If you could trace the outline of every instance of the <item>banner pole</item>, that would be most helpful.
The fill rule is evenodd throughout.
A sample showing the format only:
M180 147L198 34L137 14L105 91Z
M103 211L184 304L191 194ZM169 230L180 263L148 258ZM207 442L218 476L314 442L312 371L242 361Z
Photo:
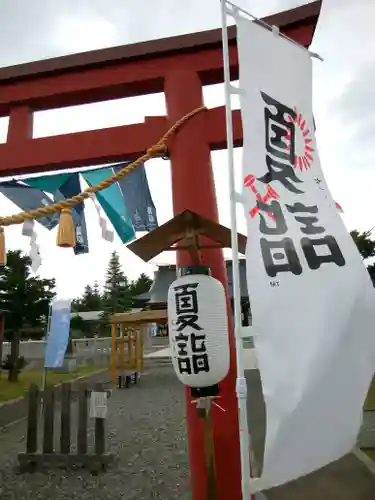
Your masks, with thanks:
M46 365L46 353L47 339L49 334L50 328L51 313L51 309L52 307L50 302L48 314L47 324L45 332L44 353L44 364L43 368L42 387L42 399L41 412L43 416L44 408L44 395L46 386L47 378L47 369L45 365Z
M244 375L243 354L243 348L241 332L242 323L241 306L241 297L239 271L238 244L237 224L236 215L236 197L234 171L234 155L232 117L231 100L231 91L229 57L229 48L227 26L227 16L225 0L221 0L222 39L225 95L226 125L228 157L229 190L230 202L231 236L232 258L233 288L234 314L234 325L236 348L236 359L237 371L236 388L238 407L241 465L241 476L242 494L243 500L248 500L250 497L250 479L251 475L250 458L250 443L247 414L247 383Z

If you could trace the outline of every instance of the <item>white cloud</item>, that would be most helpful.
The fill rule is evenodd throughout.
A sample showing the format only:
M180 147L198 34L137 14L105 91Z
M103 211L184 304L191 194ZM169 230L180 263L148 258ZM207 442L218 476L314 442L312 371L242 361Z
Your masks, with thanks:
M375 97L372 85L375 73L375 39L372 34L372 21L375 15L374 0L324 0L321 17L312 48L324 57L324 62L314 62L314 109L317 125L317 136L323 168L334 196L345 210L344 220L349 228L367 229L375 225L375 199L373 195L375 176L372 164L375 159L372 147L372 131ZM63 0L56 2L37 0L20 0L16 7L13 0L3 0L0 30L0 64L4 65L124 43L129 43L219 27L220 14L217 0L192 0L181 2L174 0L139 0L131 2L112 0L110 9L107 0ZM120 251L125 270L132 279L144 271L151 273L156 268L144 264L127 250L117 239L113 246L100 239L94 209L88 205L87 214L90 254L74 257L72 251L55 248L55 235L39 228L43 257L42 275L56 276L62 295L77 295L87 283L103 278L110 252L114 248ZM165 114L165 102L161 95L115 101L36 114L34 136L38 137L103 127L142 122L145 116ZM153 159L146 167L151 190L161 224L173 216L172 205L170 169L169 162ZM213 152L212 160L219 203L220 222L229 226L229 206L227 186L226 152ZM256 3L249 0L237 0L237 4L258 16L300 5L298 0L266 0ZM224 104L223 85L218 85L204 90L205 102L210 107ZM7 247L27 249L27 242L21 236L19 226L7 229ZM2 216L14 213L17 208L2 197L0 203ZM242 151L236 152L236 176L239 183ZM0 142L5 140L6 132L5 120L0 119ZM172 260L173 256L169 251L166 256L156 257L155 262ZM243 215L239 209L239 230L244 232L245 227Z
M83 52L96 49L110 47L115 44L117 36L117 29L112 23L100 18L96 18L80 19L72 17L65 17L58 20L52 41L56 46L57 50L62 50L65 52Z

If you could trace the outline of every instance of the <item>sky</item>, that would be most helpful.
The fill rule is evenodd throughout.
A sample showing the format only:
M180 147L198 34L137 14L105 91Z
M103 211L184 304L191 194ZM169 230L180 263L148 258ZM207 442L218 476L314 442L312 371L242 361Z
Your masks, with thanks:
M322 166L334 198L344 209L343 219L348 229L367 230L375 226L375 198L374 194L375 174L375 155L372 136L375 124L375 38L372 33L375 8L374 0L323 0L322 11L311 49L324 57L324 62L314 60L313 107L317 128L317 140ZM0 0L0 67L79 52L177 35L221 27L219 0L59 0ZM103 284L109 257L113 250L118 250L126 275L133 280L143 271L152 276L157 263L174 263L173 253L168 252L155 258L152 265L144 263L123 246L117 236L113 244L101 240L94 207L87 201L86 208L90 253L74 257L73 250L56 248L56 232L48 232L38 224L37 231L43 262L38 272L43 277L56 277L58 296L72 298L81 294L85 285L97 281ZM40 137L142 122L145 116L166 114L164 96L157 94L134 98L35 113L34 120L34 137ZM147 162L146 170L160 225L173 217L169 161L157 159ZM211 153L219 208L220 223L229 227L229 201L227 185L227 155L225 151ZM307 3L300 0L236 0L236 4L259 17ZM22 236L20 225L5 229L7 249L29 250L29 240ZM204 88L205 103L209 108L225 104L223 84ZM0 195L0 215L10 215L17 212L17 207ZM242 149L235 149L236 180L239 188ZM6 142L7 118L0 119L0 142ZM245 221L241 207L238 211L238 229L245 234ZM238 103L233 102L233 109L239 108Z

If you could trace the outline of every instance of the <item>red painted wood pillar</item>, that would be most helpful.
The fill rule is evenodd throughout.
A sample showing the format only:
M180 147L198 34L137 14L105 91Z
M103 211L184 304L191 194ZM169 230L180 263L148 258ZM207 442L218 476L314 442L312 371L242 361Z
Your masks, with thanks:
M10 113L8 129L7 138L7 143L20 143L32 138L33 132L33 112L29 107L25 106L17 106L11 109Z
M175 215L189 209L213 221L218 221L218 214L214 181L209 146L206 137L206 115L203 111L182 127L173 140L171 147L171 160L173 203ZM227 300L231 353L231 366L229 374L220 386L220 405L226 409L225 413L214 406L213 417L218 500L241 500L241 493L238 414L235 387L235 346L229 299ZM170 124L174 124L181 117L194 109L203 105L202 87L198 74L188 69L177 68L165 76L165 93L168 117ZM191 482L193 500L206 500L206 487L204 453L203 424L201 419L197 417L195 406L191 403L190 392L186 391L188 441ZM227 292L227 276L222 249L205 249L201 251L203 264L210 266L213 276L222 282ZM192 264L189 254L183 251L177 253L177 263L179 267Z

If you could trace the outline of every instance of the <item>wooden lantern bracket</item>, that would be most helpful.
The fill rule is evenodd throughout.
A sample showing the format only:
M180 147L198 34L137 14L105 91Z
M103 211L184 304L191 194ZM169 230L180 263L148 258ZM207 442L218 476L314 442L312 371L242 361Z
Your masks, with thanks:
M204 218L194 212L188 210L183 212L143 237L135 241L128 245L128 249L130 250L143 260L147 262L161 253L165 251L188 251L195 265L201 265L201 249L214 249L231 248L231 233L230 229L210 220ZM240 253L245 254L246 244L247 240L245 235L238 234L238 247Z

